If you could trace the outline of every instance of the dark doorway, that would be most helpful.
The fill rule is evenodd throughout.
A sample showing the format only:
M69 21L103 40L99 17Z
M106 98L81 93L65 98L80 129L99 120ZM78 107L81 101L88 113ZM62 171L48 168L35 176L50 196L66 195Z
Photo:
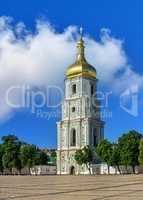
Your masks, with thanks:
M75 175L75 168L76 167L72 166L70 168L70 175Z

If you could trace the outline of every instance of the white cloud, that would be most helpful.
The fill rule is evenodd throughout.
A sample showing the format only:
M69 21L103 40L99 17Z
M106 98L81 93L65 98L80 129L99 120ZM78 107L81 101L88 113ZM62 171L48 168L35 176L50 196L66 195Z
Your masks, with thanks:
M101 32L101 40L102 41L98 42L92 39L89 39L89 41L87 41L88 45L88 53L90 61L96 66L98 72L100 77L103 81L108 81L112 79L110 78L113 78L117 71L124 69L127 63L127 59L124 51L122 45L122 41L120 40L118 40L109 36L108 31L109 30L102 32L102 29Z
M4 98L5 93L8 88L13 85L18 85L29 84L37 86L41 85L45 85L61 84L64 79L64 74L66 67L72 63L75 59L76 45L75 36L78 35L77 27L73 26L66 28L64 32L58 33L49 23L38 21L36 24L36 30L34 33L27 30L24 24L20 22L16 25L12 25L12 19L7 17L1 17L0 20L0 105L1 109L0 114L0 119L4 119L5 117L9 117L12 110L7 105ZM98 76L102 82L108 84L113 83L119 89L126 87L133 83L141 84L143 80L143 77L133 71L128 64L128 60L124 50L122 41L111 36L110 35L108 30L104 29L101 32L101 40L98 41L85 35L87 60L97 68ZM20 94L18 94L13 97L17 102L20 98ZM121 76L117 76L119 72Z

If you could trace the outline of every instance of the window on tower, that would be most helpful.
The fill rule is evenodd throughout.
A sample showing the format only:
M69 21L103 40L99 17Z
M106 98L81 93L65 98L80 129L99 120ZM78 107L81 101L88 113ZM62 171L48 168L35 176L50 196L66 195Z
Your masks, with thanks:
M70 146L76 146L76 130L74 129L71 130L70 141Z
M72 107L72 112L75 112L75 107Z
M72 94L75 94L76 92L76 84L73 84L72 87Z
M95 94L94 93L94 87L95 86L91 85L91 95Z
M96 146L97 144L97 133L95 132L97 132L96 128L94 128L93 133L93 146Z

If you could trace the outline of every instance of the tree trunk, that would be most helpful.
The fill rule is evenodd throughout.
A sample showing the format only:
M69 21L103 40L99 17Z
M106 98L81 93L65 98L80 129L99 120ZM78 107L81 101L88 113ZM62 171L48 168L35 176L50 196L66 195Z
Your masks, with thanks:
M88 167L89 173L91 176L91 172L90 165L86 164L87 169Z
M18 175L21 175L21 169L18 169Z
M117 169L118 169L120 175L121 175L121 171L119 165L117 165Z
M90 175L92 175L91 172L91 170L89 166L89 171Z
M110 167L111 166L107 165L108 169L108 174L110 174Z
M126 166L125 164L126 174L128 174L127 164Z
M30 171L30 167L28 167L29 174L27 175L31 175Z
M9 168L10 175L13 175L12 168Z
M135 174L135 166L133 164L132 168L133 170L133 174Z

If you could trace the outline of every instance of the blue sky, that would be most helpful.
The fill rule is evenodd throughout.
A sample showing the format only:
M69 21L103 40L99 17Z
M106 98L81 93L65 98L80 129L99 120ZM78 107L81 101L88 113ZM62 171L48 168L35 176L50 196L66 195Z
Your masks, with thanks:
M84 32L99 41L100 30L103 28L107 28L111 30L111 36L123 41L123 47L129 62L135 72L141 75L143 74L143 59L142 55L143 49L143 44L142 40L143 30L142 22L143 16L143 2L140 0L135 1L125 0L127 1L121 0L117 1L111 0L92 0L88 1L76 0L69 1L63 0L59 1L53 0L54 1L44 0L25 0L21 1L17 0L2 0L0 8L0 16L11 16L16 24L21 20L31 32L35 30L35 24L37 19L43 19L49 21L56 30L58 32L62 32L67 26L75 25L79 27L82 25L84 28ZM18 112L8 120L0 123L0 136L11 133L15 134L25 141L36 144L43 147L56 147L56 122L60 118L52 118L49 120L36 117L26 110ZM117 137L123 133L131 129L136 129L139 131L143 132L142 123L143 114L142 109L142 90L139 88L138 101L139 113L136 117L126 112L118 106L119 104L119 99L118 94L110 98L109 107L112 112L112 118L106 119L105 136L111 140L116 140Z

